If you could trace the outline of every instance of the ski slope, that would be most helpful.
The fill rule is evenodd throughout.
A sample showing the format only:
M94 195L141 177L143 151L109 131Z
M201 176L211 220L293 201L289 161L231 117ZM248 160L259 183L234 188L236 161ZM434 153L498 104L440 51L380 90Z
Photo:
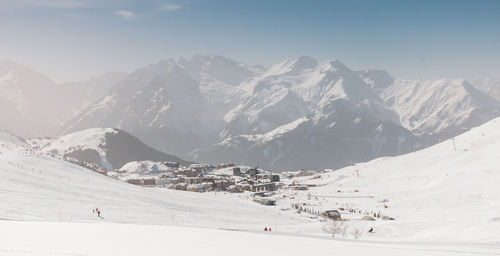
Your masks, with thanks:
M401 255L409 256L497 255L498 251L494 246L479 246L467 244L423 244L346 241L334 240L330 238L323 238L300 236L272 232L262 233L181 227L150 225L117 224L61 223L35 222L0 222L0 242L0 255L16 256L37 255L75 256L90 255L96 256L123 255L237 255L245 256L256 255Z
M305 203L316 210L324 210L342 208L355 210L359 213L343 212L343 217L349 219L350 228L357 228L363 232L364 239L375 240L423 241L495 243L500 244L500 117L453 139L441 143L423 150L396 157L387 157L321 174L321 178L304 177L292 179L297 183L315 185L307 191L282 192L288 197L277 202L282 206L294 203ZM391 222L379 219L375 221L360 221L364 215L373 216L374 213L394 218ZM367 234L368 227L374 227L375 234Z
M8 220L39 221L94 222L109 222L187 226L252 230L260 230L267 226L276 226L288 230L299 230L303 224L309 226L306 221L297 220L292 214L286 215L280 210L259 205L248 200L242 200L236 197L228 197L220 193L192 193L165 189L145 188L121 182L69 163L43 156L27 156L16 154L2 154L0 158L0 219ZM91 211L97 207L101 210L103 218L98 218Z

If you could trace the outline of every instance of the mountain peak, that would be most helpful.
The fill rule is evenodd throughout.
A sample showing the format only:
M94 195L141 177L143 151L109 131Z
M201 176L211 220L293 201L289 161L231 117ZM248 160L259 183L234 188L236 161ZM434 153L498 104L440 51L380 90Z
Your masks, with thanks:
M291 71L291 72L296 71L300 71L306 69L310 69L314 68L318 65L318 61L308 56L301 56L296 60L294 61L292 70Z
M330 65L330 70L339 71L352 71L351 69L341 62L335 59L333 60L328 61L329 67Z

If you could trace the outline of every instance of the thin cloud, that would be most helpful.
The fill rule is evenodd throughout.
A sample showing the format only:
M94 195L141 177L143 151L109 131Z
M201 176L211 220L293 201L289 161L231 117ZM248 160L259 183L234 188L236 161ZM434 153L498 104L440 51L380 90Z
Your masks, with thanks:
M167 3L163 5L161 9L164 11L173 11L181 9L182 7L181 5L172 3Z
M124 10L117 10L119 11L115 11L114 14L123 18L126 19L132 18L134 15L134 13L130 11Z

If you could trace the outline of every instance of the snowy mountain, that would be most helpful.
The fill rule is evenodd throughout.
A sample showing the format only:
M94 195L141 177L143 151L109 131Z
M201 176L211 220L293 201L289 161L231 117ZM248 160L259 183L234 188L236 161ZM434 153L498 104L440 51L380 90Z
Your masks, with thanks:
M488 121L500 115L500 103L473 87L465 80L410 81L392 77L384 70L353 71L338 61L320 62L308 57L302 57L296 60L289 61L273 66L261 76L250 80L241 86L247 90L246 97L240 105L225 116L228 124L221 133L221 142L213 146L197 151L195 158L207 161L213 159L240 161L249 164L259 164L269 168L334 168L386 155L395 155L414 150L449 138Z
M14 132L20 136L30 136L52 134L57 133L57 126L61 123L64 110L58 107L57 102L60 97L56 84L51 80L45 76L26 67L10 62L0 62L0 107L1 105L0 114L2 121L0 124L0 128Z
M497 78L487 77L481 80L475 81L474 81L473 85L478 89L486 94L490 96L498 101L500 101L500 79Z
M491 79L472 86L469 82L459 79L446 79L431 81L415 81L399 79L382 70L355 71L338 61L319 61L309 57L287 60L267 68L245 65L221 56L211 55L197 55L190 59L178 58L159 62L129 73L111 73L83 82L56 85L47 78L26 68L7 62L0 65L0 115L5 120L0 127L22 136L65 134L96 127L116 127L134 135L155 149L197 161L214 162L228 161L278 170L293 168L334 168L387 155L397 155L439 142L468 130L498 116L500 112L500 103L493 99L496 81Z
M381 155L392 155L408 152L414 145L414 136L400 125L397 115L385 106L381 98L362 80L357 72L350 69L338 61L319 62L309 57L302 57L293 61L286 61L272 67L263 75L249 81L243 86L252 93L238 107L226 116L228 124L221 134L223 141L213 146L196 152L199 161L209 161L215 159L261 165L265 168L277 169L312 168L334 168L344 166L354 162L369 160Z
M344 166L355 162L364 161L385 155L396 155L438 142L495 118L500 112L500 103L461 80L411 81L396 78L381 70L355 71L338 61L318 61L309 57L301 57L295 60L287 60L265 69L246 66L223 57L211 55L202 56L198 55L189 60L181 58L162 61L131 73L111 88L107 95L97 102L90 105L65 125L64 131L74 131L94 127L117 127L130 132L155 148L204 162L234 161L278 170L285 168L328 168Z
M169 161L178 162L182 164L189 163L175 156L166 154L156 150L148 146L135 137L119 129L105 128L93 128L68 134L55 139L41 147L42 152L49 154L72 157L80 160L97 164L109 170L119 169L128 162L141 160L164 161Z
M223 115L238 103L238 95L243 92L235 86L254 74L251 69L228 59L218 56L209 55L207 56L195 56L192 60L181 59L171 59L134 71L112 87L107 95L99 101L89 106L66 125L65 131L76 131L87 128L96 127L117 127L133 134L154 147L166 152L174 152L182 156L187 156L191 151L204 145L215 143L218 139L217 135L224 126Z
M124 75L121 73L109 73L85 82L61 84L57 84L47 77L27 67L22 66L12 62L0 62L0 116L3 120L0 124L0 129L4 129L23 137L46 136L53 136L58 134L61 126L85 105L94 101L103 96L110 84L113 84Z
M467 130L482 124L500 115L500 103L494 99L473 87L469 82L460 79L450 80L446 79L433 81L411 81L398 79L394 79L393 83L385 88L380 94L388 106L398 113L403 126L416 134L425 134L438 135L442 138L447 138L461 133Z
M68 116L66 116L66 120L79 113L82 109L98 100L104 96L112 86L125 77L128 74L124 72L110 72L92 78L88 80L84 81L70 82L61 84L60 89L66 96L59 102L59 105L64 106L72 112L68 112Z

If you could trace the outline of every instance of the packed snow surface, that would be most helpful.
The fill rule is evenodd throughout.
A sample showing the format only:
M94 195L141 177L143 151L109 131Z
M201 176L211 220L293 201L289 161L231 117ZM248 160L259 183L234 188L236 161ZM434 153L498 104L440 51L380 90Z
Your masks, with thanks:
M232 230L221 230L167 226L120 224L62 223L20 222L0 221L0 226L4 232L0 232L0 255L12 256L25 255L92 255L96 256L121 255L240 255L244 256L257 255L397 255L413 256L422 255L430 256L469 255L494 255L498 252L494 246L481 246L453 244L416 244L373 242L349 242L316 237L298 236L276 232L240 232ZM49 240L44 238L54 238Z

